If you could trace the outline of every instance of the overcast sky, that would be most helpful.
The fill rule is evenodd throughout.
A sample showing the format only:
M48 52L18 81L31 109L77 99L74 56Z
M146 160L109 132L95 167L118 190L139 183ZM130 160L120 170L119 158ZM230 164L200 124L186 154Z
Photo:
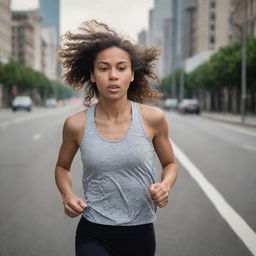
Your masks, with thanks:
M148 29L148 19L149 11L153 6L153 0L61 0L61 33L63 33L70 29L73 30L77 28L83 21L90 19L96 19L104 22L119 31L126 34L134 39L137 39L137 34L143 29ZM39 0L11 0L11 6L13 10L21 10L38 8L39 4Z

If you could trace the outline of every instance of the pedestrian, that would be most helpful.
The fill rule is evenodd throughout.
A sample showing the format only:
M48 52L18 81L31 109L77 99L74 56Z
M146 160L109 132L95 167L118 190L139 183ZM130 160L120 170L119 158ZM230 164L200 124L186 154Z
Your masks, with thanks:
M168 205L169 192L177 177L177 169L171 144L168 135L168 125L163 111L151 104L159 100L162 95L151 86L150 82L158 77L154 71L154 62L159 56L158 48L141 46L131 40L126 39L105 24L93 20L83 23L77 32L67 32L62 38L63 43L60 52L60 58L64 68L64 81L75 89L85 87L86 91L85 102L88 108L65 119L63 131L63 140L56 165L55 176L56 183L63 199L65 213L72 218L82 215L77 227L75 246L77 256L153 256L155 252L155 242L154 223L156 219L156 208ZM80 149L83 171L82 181L84 192L84 198L80 198L72 192L71 164L78 149ZM154 166L155 152L162 166L161 181L156 183L156 170ZM95 98L97 102L92 103Z

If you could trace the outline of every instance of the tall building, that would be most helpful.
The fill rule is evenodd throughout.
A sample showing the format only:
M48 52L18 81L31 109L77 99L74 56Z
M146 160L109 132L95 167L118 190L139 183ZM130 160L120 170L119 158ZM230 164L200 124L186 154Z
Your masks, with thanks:
M60 1L58 0L40 0L39 2L40 6L40 10L42 17L42 25L45 26L52 26L55 28L56 32L56 39L57 41L60 34Z
M59 43L60 29L60 0L41 0L39 1L41 16L42 14L42 25L46 27L47 27L51 26L55 28L56 48L56 53L57 51L57 47L61 44ZM57 73L57 77L60 81L61 73L61 67L59 63L57 61L57 54L55 54L56 58L56 65Z
M195 27L196 29L196 45L195 54L199 53L203 51L214 51L218 49L222 46L229 45L230 41L231 30L230 17L232 9L231 0L197 0L196 21Z
M156 71L160 77L164 77L164 39L165 19L171 18L171 0L155 0L154 3L154 9L150 11L149 30L150 28L149 35L149 40L148 44L151 45L159 47L162 49L162 54L159 59L159 60L156 64Z
M11 57L11 12L10 7L11 1L9 0L0 0L0 63L6 63L10 61Z
M56 32L54 27L50 26L46 27L42 27L42 70L45 75L49 78L54 80L57 79L56 61L57 57L56 46L57 48L56 41Z
M189 9L191 17L190 18L191 26L190 35L187 35L191 40L192 47L187 51L191 57L186 60L186 71L189 72L195 68L203 62L207 61L213 53L221 47L225 46L231 43L232 27L230 20L233 8L232 5L232 0L196 0ZM187 49L189 47L184 47Z
M37 30L39 26L40 22L40 16L38 10L32 11L13 11L12 14L12 59L18 61L24 65L31 68L35 69L36 51L41 53L40 42L38 46L37 36L39 36Z
M146 30L142 30L138 35L138 39L139 43L143 45L147 45L147 31Z

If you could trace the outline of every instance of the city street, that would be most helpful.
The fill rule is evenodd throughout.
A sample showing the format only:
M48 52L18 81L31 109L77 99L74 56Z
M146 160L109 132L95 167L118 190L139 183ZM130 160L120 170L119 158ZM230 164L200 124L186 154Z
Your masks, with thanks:
M170 195L170 201L168 206L157 211L158 220L155 224L157 243L156 256L245 256L256 255L256 216L256 128L248 128L219 122L195 115L181 115L174 112L165 112L170 126L170 138L173 143L175 152L179 167L179 177ZM76 226L79 218L71 219L64 214L61 198L54 181L54 169L61 140L63 122L67 116L82 109L81 105L75 104L53 109L34 109L31 113L25 112L13 113L9 110L0 110L0 198L1 202L0 237L0 256L46 256L69 256L74 255L74 243ZM78 195L82 197L82 188L81 183L82 167L79 151L72 165L73 188ZM156 165L160 173L160 167L157 160Z

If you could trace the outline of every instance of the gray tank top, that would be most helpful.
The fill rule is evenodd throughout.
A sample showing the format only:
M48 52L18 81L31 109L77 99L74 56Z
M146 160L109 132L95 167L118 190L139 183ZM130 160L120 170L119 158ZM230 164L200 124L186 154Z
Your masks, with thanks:
M155 160L155 151L152 143L148 138L145 132L138 103L131 101L132 111L132 118L130 126L124 137L118 140L108 140L102 137L97 130L94 117L96 103L88 108L84 133L80 146L81 157L83 164L83 178L82 178L85 200L88 206L83 212L83 216L88 220L95 223L109 225L121 225L125 226L151 223L156 220L156 207L149 194L149 185L155 183L156 174L156 170L154 166Z

